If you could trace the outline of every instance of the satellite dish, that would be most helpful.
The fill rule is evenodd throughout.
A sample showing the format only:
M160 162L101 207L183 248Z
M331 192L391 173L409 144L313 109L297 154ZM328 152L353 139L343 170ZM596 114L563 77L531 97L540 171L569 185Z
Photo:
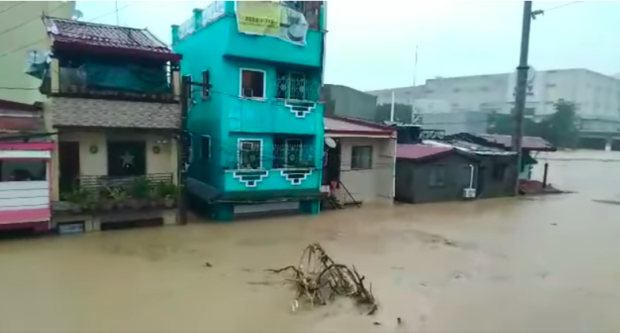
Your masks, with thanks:
M72 17L72 19L77 20L81 19L83 17L83 13L79 10L74 10Z
M333 138L329 137L325 137L325 139L324 140L326 145L330 148L336 148L337 144L337 143Z

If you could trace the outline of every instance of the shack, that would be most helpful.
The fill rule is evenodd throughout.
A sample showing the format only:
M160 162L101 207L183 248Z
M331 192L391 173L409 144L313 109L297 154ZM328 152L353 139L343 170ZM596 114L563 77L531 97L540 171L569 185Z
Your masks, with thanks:
M458 140L440 141L424 140L417 144L399 144L397 148L396 177L396 192L395 199L402 202L415 203L422 203L481 198L488 198L510 196L514 194L516 178L516 154L499 148L493 148Z

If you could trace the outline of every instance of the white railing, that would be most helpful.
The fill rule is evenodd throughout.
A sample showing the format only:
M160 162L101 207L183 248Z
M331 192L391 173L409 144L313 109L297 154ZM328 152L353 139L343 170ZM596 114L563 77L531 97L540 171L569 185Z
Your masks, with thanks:
M214 1L202 10L202 20L199 24L199 29L204 27L212 23L225 15L225 1ZM182 40L188 37L193 34L196 30L196 19L194 15L179 26L178 35L178 39Z
M225 1L214 1L206 7L202 12L202 22L201 27L204 27L213 22L217 20L221 17L225 15Z
M179 40L181 40L189 36L195 32L195 21L193 17L192 17L179 26L178 35Z

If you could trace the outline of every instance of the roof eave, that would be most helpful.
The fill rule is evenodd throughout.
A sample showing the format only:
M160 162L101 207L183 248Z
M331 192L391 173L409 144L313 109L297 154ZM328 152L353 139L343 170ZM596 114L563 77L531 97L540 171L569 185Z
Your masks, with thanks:
M123 55L147 58L156 60L169 61L179 61L182 59L182 55L175 53L167 53L143 50L129 49L108 47L66 42L55 40L53 43L53 50L77 50L117 55Z
M364 131L360 130L356 131L338 130L325 130L326 135L327 134L344 135L355 135L366 136L379 137L392 138L393 134L393 132L381 131Z

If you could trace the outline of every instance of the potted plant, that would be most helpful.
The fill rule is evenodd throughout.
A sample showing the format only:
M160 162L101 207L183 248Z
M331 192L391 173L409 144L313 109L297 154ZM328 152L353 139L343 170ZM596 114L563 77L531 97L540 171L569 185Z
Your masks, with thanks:
M158 184L158 196L163 199L163 203L164 207L169 208L173 208L176 202L176 199L178 195L178 189L176 185L172 183L167 183L161 182L163 183Z
M69 202L70 206L70 210L75 213L79 213L83 211L88 205L87 203L91 196L91 193L83 188L79 188L63 195L63 200Z
M122 189L123 188L118 187L112 188L108 187L108 192L111 199L111 203L112 209L117 208L117 209L121 209L125 208L126 202L128 198L127 192Z
M130 204L132 208L137 209L141 209L147 204L150 197L151 191L151 184L149 180L144 177L139 177L135 179L135 180L130 189L130 193L131 197Z

